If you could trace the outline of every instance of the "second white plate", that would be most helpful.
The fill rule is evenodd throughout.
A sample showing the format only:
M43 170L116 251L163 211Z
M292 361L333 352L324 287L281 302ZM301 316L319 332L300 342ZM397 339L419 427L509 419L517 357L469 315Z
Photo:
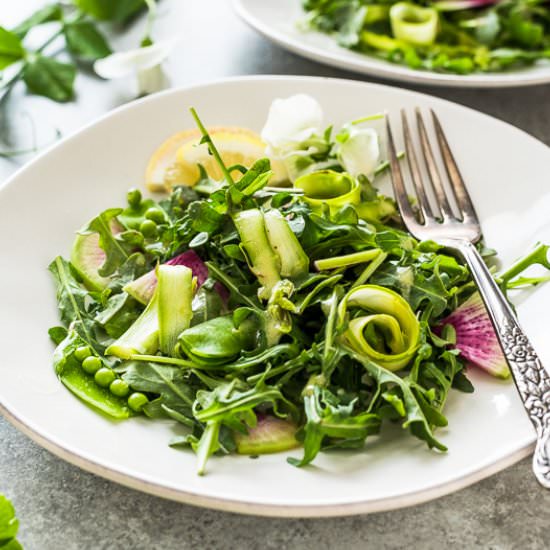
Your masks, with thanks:
M509 87L541 84L550 82L550 63L525 69L498 73L488 73L468 75L458 75L416 70L352 51L339 46L332 37L315 31L305 32L298 29L297 22L305 16L301 6L301 0L234 0L234 7L239 16L268 39L295 53L316 61L342 69L384 78L421 84L460 87Z

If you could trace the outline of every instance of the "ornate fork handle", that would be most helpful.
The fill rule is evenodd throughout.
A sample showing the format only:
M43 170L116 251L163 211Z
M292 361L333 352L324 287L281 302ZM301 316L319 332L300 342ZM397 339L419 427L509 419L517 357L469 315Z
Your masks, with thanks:
M540 484L550 489L550 375L542 364L530 342L520 326L515 315L475 247L469 241L445 240L442 244L459 252L467 263L488 311L524 406L537 432L537 442L533 459L533 470Z

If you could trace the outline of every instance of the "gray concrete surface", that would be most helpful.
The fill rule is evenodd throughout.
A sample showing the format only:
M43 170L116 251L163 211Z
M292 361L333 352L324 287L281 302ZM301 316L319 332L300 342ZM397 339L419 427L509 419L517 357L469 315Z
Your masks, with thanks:
M534 549L550 548L550 492L543 492L533 479L527 459L501 473L462 491L423 505L397 511L357 517L315 520L285 520L248 517L200 509L170 502L129 490L86 473L61 461L29 440L0 418L0 490L13 500L21 521L20 539L27 550L178 549L299 549L352 548L395 549L409 547L429 550L445 548ZM172 85L176 86L240 74L299 74L362 78L304 60L270 44L243 25L232 13L227 0L162 0L156 37L180 34L183 40L167 66ZM27 96L18 87L0 111L0 150L27 147L30 139L30 119L34 122L39 144L50 141L57 127L65 136L111 108L133 98L133 83L126 81L103 83L84 73L77 81L78 97L75 104L56 105L42 99ZM462 103L512 123L550 144L550 86L510 90L455 90L418 87L416 89ZM9 27L41 3L37 0L21 0L4 4L0 10L0 23ZM29 156L10 160L0 159L0 183L21 164L28 160ZM128 47L139 39L139 22L127 35L114 41L118 48Z

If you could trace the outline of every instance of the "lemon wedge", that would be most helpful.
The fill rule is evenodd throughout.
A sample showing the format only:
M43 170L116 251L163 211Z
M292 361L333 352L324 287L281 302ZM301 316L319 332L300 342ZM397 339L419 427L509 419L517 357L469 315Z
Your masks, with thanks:
M176 134L167 139L153 154L146 169L146 184L151 192L168 191L175 185L193 186L199 178L199 171L198 164L202 165L210 176L216 180L221 180L223 175L213 156L209 154L208 145L199 143L201 136L199 130L188 130ZM208 129L210 135L224 162L227 167L238 164L249 167L257 160L266 156L266 146L258 134L248 129L235 127L216 127ZM286 170L280 161L272 160L272 168L274 172L271 184L279 184L287 180Z

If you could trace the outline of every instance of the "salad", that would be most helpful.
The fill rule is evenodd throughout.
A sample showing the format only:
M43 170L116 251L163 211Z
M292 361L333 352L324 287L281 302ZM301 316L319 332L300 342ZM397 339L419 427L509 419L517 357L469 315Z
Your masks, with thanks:
M428 0L406 1L384 0L303 0L303 8L308 13L303 23L306 29L313 29L333 35L341 46L417 69L460 74L500 71L532 65L537 61L550 58L550 3L546 0Z
M145 175L149 189L166 191L161 199L144 198L138 189L128 191L126 205L101 212L78 231L68 260L57 256L49 267L57 286L57 298L62 325L48 331L56 345L52 361L59 380L84 403L114 420L126 420L136 415L178 423L181 433L170 445L190 447L197 455L201 475L211 454L239 453L252 456L295 449L289 462L300 467L312 462L320 451L336 448L360 449L389 423L395 423L433 449L447 450L435 431L448 423L443 411L450 391L473 392L465 364L477 365L496 377L507 378L509 371L467 268L434 242L418 242L404 230L392 199L376 190L388 167L380 152L382 114L359 118L337 129L324 125L322 107L310 96L298 95L273 101L261 136L240 128L206 128L192 108L198 128L173 135L153 154ZM540 245L497 277L503 289L536 284L548 277L521 275L533 263L549 268L546 246ZM484 248L488 260L495 253Z

